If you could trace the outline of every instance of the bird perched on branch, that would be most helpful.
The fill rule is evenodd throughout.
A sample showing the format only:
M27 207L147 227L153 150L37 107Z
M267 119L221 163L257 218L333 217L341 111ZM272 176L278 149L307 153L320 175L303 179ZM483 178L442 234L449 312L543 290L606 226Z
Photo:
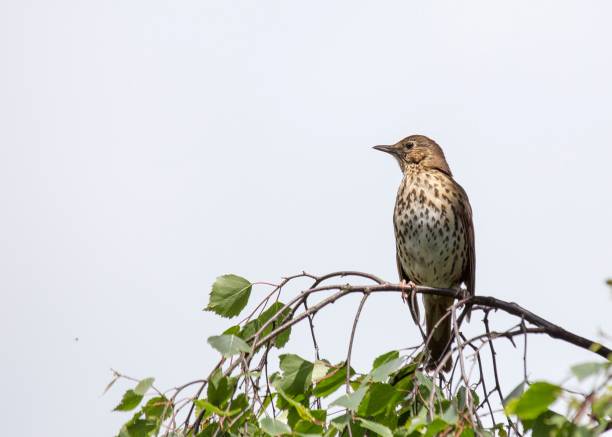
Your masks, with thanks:
M393 145L380 145L373 148L390 154L397 160L404 175L398 191L393 217L396 241L396 257L400 280L413 285L421 285L440 288L459 288L464 282L468 295L473 295L475 286L475 249L471 207L465 190L454 180L442 150L436 142L426 136L412 135ZM427 369L436 368L452 343L451 315L447 311L453 303L452 298L424 294L423 301L425 312L428 356ZM407 299L415 323L419 324L419 310L413 292ZM452 360L449 356L442 369L448 371L452 366Z

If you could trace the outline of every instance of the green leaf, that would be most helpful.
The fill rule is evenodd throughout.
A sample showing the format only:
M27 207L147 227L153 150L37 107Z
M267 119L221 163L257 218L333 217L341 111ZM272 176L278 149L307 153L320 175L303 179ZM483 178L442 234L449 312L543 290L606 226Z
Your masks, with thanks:
M280 312L280 315L268 326L261 332L259 339L263 338L272 332L276 328L288 320L291 313L291 308L287 307L280 301L276 301L256 319L249 322L245 325L240 334L243 339L248 340L263 327L265 323ZM291 332L291 328L288 328L277 336L274 341L275 347L282 348L288 342Z
M114 409L114 411L130 411L137 407L140 403L143 398L143 395L137 393L133 390L129 388L124 394L120 403Z
M370 374L371 377L374 382L385 382L387 378L401 366L403 359L401 358L396 358L383 363L374 369Z
M327 416L327 410L325 409L313 409L315 410L310 410L311 413L315 418L318 422L325 423Z
M429 416L427 407L423 406L422 405L418 411L418 414L414 415L414 406L409 406L411 417L409 421L404 425L404 428L407 428L408 433L411 434L415 431L419 431L419 435L423 433L421 432L424 428L429 422Z
M164 419L170 416L173 410L171 402L167 398L163 396L158 396L150 399L142 408L142 409L147 419Z
M502 402L503 406L506 406L511 400L519 397L524 391L525 386L525 382L523 381L518 385L504 398Z
M386 409L389 404L389 401L395 397L396 391L394 387L388 384L380 383L373 383L367 391L363 399L360 403L358 409L358 414L362 416L374 416Z
M212 311L221 316L230 318L239 314L244 308L248 302L252 288L252 284L247 280L241 277L232 274L228 274L217 278L213 285L210 295L210 300L206 310Z
M139 382L134 389L134 390L137 394L142 395L144 396L149 389L150 389L153 384L155 379L153 378L146 378L139 381Z
M476 406L480 405L480 400L478 395L475 390L471 389L470 390L471 396L473 404ZM435 388L438 389L438 387Z
M225 330L222 334L223 335L234 335L239 336L241 329L240 325L233 325Z
M427 431L425 434L426 437L432 437L438 435L441 431L445 429L449 426L446 422L439 418L435 418L427 427Z
M276 392L276 405L278 409L283 410L287 410L287 414L292 417L290 418L296 420L286 420L291 428L297 419L298 421L300 416L291 403L286 400L280 393ZM306 405L311 395L310 387L306 392L299 394L289 396L286 392L285 395L290 398L295 402L301 403L302 405ZM272 385L278 390L277 382ZM295 413L292 416L291 413Z
M299 420L295 425L293 429L295 434L301 437L320 437L323 432L323 426L315 424L308 421L303 420Z
M243 352L247 353L251 351L251 347L242 339L234 335L223 335L219 336L212 336L208 338L208 343L215 349L221 353L224 357L228 357Z
M457 411L454 405L451 404L444 412L442 416L439 417L448 424L453 425L457 423L458 416Z
M283 397L292 407L294 407L301 419L307 420L311 422L315 422L317 421L306 407L290 397L279 387L275 387L277 393Z
M385 426L378 423L359 418L359 420L364 428L368 429L383 437L393 437L393 434L390 429Z
M341 432L343 431L346 426L350 423L350 415L347 413L345 414L337 417L331 420L330 425L337 430Z
M231 410L240 409L240 410L244 410L249 407L249 400L247 396L243 393L239 395L231 401Z
M134 419L129 422L124 428L126 432L129 437L148 437L152 431L156 430L158 426L157 422L153 420Z
M396 388L398 392L406 394L410 392L414 389L415 383L415 378L410 375L398 380L396 378L392 378L389 384Z
M421 372L416 370L415 374L416 378L415 385L417 385L418 389L421 393L421 396L427 398L430 396L431 390L434 390L436 397L440 399L445 399L444 395L438 386L433 383L432 379ZM461 387L460 390L463 388L465 387Z
M331 368L325 376L316 385L312 393L317 397L326 397L332 394L346 382L346 373L347 371L345 363L339 363L339 367ZM356 372L351 368L349 372L351 376Z
M418 372L415 372L419 386L421 386L425 387L428 391L432 389L433 385L432 380L421 372L417 371Z
M269 435L274 436L278 436L284 434L291 434L291 430L288 425L278 420L269 417L265 417L260 420L260 426L263 431Z
M591 376L606 368L611 363L599 362L586 362L588 363L583 363L572 366L571 370L575 377L580 381L586 379Z
M540 436L552 436L561 434L559 431L567 421L564 417L550 410L547 410L541 414L534 420L524 420L523 423L526 430L532 429L532 435L537 437Z
M599 398L594 401L592 406L592 410L595 415L599 417L603 417L612 416L612 390L609 389L610 393Z
M508 437L508 434L505 428L503 423L498 423L493 429L495 429L497 432L497 437Z
M154 382L155 378L147 378L140 380L134 389L127 390L124 394L121 401L119 405L114 408L114 411L130 411L137 407L140 403L147 391L150 389Z
M458 390L455 399L457 408L460 412L471 406L475 406L479 405L479 398L476 392L470 389L468 393L465 386L461 386ZM439 397L444 397L436 385L436 392ZM467 397L469 393L470 398Z
M412 380L416 370L419 366L421 362L420 357L420 353L419 356L406 365L400 368L393 376L390 382L393 385L397 384L400 380L408 379Z
M275 346L280 349L284 347L290 339L291 331L291 326L277 335L274 341ZM278 320L278 321L273 322L271 326L275 328L288 321L291 314L291 308L287 307L282 313ZM278 304L283 305L282 303L278 302Z
M275 396L278 396L274 393L270 393L270 394L266 396L263 400L263 404L258 414L257 413L257 417L261 417L262 413L264 413L270 405L272 402Z
M220 369L217 369L211 376L207 388L207 392L208 402L221 409L224 409L226 403L233 394L237 379L224 376Z
M376 369L376 368L385 363L396 359L399 358L399 351L395 350L394 350L383 354L377 357L373 362L372 366L372 370Z
M329 363L325 360L315 360L313 369L312 378L313 383L317 383L327 375L331 367Z
M210 412L218 415L224 417L230 417L235 415L242 411L242 408L238 408L227 410L221 409L204 399L200 399L193 402L201 409L205 409Z
M323 410L310 410L309 412L313 417L313 421L301 419L293 420L292 422L291 417L296 410L291 410L287 422L294 432L294 434L304 437L308 437L313 435L320 436L323 434L323 424L325 424L327 411L322 409Z
M312 382L312 372L314 367L313 363L303 359L297 355L291 354L284 354L279 356L280 362L280 367L283 372L283 374L278 383L278 386L287 394L291 396L297 395L305 392Z
M211 437L216 436L220 434L219 429L218 423L213 422L204 426L201 432L197 434L197 437ZM190 437L194 436L193 435L190 431L187 435ZM251 435L255 435L253 434L248 434Z
M561 392L561 388L555 385L545 382L536 382L530 386L528 390L520 397L512 400L505 406L506 414L516 414L521 420L528 419L534 419L547 410L549 406L555 401Z
M358 408L366 393L368 388L367 385L363 385L355 391L355 392L343 395L331 403L330 405L337 405L348 409L354 411Z

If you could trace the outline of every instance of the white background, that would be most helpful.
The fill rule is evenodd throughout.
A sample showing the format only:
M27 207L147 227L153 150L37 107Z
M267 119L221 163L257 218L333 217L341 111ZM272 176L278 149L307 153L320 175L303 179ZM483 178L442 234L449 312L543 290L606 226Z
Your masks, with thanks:
M457 180L467 189L474 211L477 245L477 292L515 301L579 334L597 338L599 328L612 333L610 293L603 281L612 274L612 96L611 3L604 1L329 2L123 1L0 1L0 408L5 435L112 436L130 414L110 413L128 384L120 384L102 397L112 367L137 378L154 376L162 389L206 375L217 356L205 341L231 323L201 311L215 276L232 271L253 280L274 281L305 269L313 273L359 268L396 281L392 210L401 175L393 159L369 148L375 144L390 143L412 133L428 134L442 145ZM376 354L415 343L418 335L397 295L371 297L364 311L354 351L355 367L365 371ZM594 358L590 353L548 338L533 338L529 344L530 377L562 381L570 364ZM316 322L324 357L342 360L357 299L337 303ZM521 354L502 341L500 359L506 392L522 378ZM298 329L287 349L312 358L306 333ZM468 329L480 330L478 315Z

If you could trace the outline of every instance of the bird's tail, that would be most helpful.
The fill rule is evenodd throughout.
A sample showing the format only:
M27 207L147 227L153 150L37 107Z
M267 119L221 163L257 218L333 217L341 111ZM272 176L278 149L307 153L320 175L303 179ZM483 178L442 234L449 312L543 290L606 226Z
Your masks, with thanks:
M450 371L452 367L452 360L451 356L445 357L450 348L452 340L451 317L447 312L449 308L453 303L453 299L439 296L425 296L424 302L426 311L426 332L428 340L427 344L427 348L429 355L426 367L429 370L435 369L439 365L441 360L445 360L441 370L446 372Z

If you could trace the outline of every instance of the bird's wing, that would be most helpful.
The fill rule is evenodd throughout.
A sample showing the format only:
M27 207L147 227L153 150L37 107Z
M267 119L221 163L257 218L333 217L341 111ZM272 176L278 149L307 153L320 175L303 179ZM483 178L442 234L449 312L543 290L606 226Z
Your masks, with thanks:
M474 229L472 215L472 211L467 194L461 186L455 182L455 183L461 194L461 218L466 234L466 241L468 245L467 262L462 277L462 281L465 283L469 296L475 296L475 265L476 261L475 256L475 242ZM469 312L470 306L467 306L467 311L468 321L469 319Z
M420 323L420 315L418 303L416 300L416 293L413 293L410 299L408 299L408 304L412 318L417 325ZM408 276L404 271L400 260L399 255L396 251L396 259L399 276L401 281L409 282L412 280Z

